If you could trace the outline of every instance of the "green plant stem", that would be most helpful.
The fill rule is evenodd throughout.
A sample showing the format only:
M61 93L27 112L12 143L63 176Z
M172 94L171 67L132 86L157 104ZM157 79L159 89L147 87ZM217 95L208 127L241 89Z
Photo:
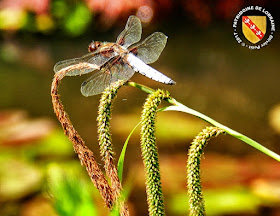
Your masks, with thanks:
M180 111L185 112L198 117L207 122L213 125L222 129L228 134L246 143L260 151L269 156L280 162L280 156L274 152L263 146L257 142L246 136L238 132L227 127L207 116L184 105L173 98L169 97L170 98L166 99L170 104L175 105L165 108L161 109L162 111L164 110L169 111L167 110ZM156 91L152 89L140 84L133 82L126 83L130 86L138 88L143 91L150 94L151 93Z
M190 206L190 215L193 216L201 216L205 215L205 209L203 196L202 191L200 172L200 163L204 148L210 139L219 135L219 134L224 132L223 130L217 127L208 127L205 129L197 135L191 144L190 148L189 149L187 168L188 184L189 202Z

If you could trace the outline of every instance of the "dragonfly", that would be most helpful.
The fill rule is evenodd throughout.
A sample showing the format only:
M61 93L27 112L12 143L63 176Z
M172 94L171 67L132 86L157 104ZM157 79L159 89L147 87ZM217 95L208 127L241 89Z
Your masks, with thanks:
M86 97L102 93L109 85L119 80L127 81L137 72L153 80L166 84L172 85L176 84L175 81L158 71L148 65L156 61L159 57L167 42L167 36L160 32L156 32L147 37L146 39L140 42L142 31L141 20L137 17L133 15L129 17L124 30L120 34L117 38L116 42L105 42L93 41L88 47L89 53L79 58L75 58L58 62L54 67L54 72L56 73L64 68L69 67L69 70L65 76L76 76L94 72L96 72L81 84L81 93ZM74 66L72 70L70 67L81 63L86 63L98 66L98 68L94 67L90 68L88 67L76 69Z

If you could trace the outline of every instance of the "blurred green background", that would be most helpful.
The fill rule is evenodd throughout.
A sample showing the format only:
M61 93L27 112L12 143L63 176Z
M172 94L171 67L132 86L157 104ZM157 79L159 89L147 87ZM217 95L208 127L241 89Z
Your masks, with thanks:
M72 145L64 135L60 125L53 112L50 94L50 87L53 74L53 65L58 61L81 56L87 53L87 47L91 41L114 41L122 30L129 15L136 15L141 19L143 27L143 38L156 31L160 31L168 35L168 43L160 58L152 66L177 82L176 86L168 86L158 83L138 74L133 75L132 80L154 88L168 89L177 100L250 137L279 154L280 127L279 64L280 35L278 29L280 4L276 1L215 0L210 2L205 0L133 0L83 0L1 0L0 5L0 175L0 215L6 216L61 215L109 215L103 203L73 151ZM280 215L280 164L240 141L228 136L220 136L209 143L202 164L202 178L208 215ZM157 140L159 148L163 186L167 215L186 215L188 211L186 180L186 170L187 150L191 141L198 132L208 124L194 117L180 113L167 112L158 114L157 131ZM80 92L80 84L89 76L64 78L60 88L61 99L74 125L101 163L96 135L96 117L99 95L87 98L83 97ZM271 43L262 49L252 51L239 45L234 38L232 24L235 15L247 5L256 5L264 7L272 14L276 25L276 32ZM126 86L121 88L114 106L112 122L113 141L117 159L129 133L140 120L141 108L147 95L139 90ZM131 215L147 215L147 209L143 169L139 145L139 130L131 138L127 151L124 170L124 186L130 186L130 194L128 200Z

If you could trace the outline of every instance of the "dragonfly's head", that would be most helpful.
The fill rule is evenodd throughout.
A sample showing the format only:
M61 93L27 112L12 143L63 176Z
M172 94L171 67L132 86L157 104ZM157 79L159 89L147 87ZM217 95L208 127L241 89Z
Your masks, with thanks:
M89 45L88 50L89 52L93 52L97 50L101 45L100 42L96 41L94 41Z

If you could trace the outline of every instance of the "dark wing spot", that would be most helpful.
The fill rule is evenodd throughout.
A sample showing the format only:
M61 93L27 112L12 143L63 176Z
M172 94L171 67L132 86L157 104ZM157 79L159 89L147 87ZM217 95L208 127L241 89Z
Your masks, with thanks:
M135 55L136 57L138 53L137 48L138 47L135 47L129 50L129 51Z
M86 85L87 82L85 81L80 85L82 86Z
M121 38L120 42L119 40L119 45L123 46L125 42L124 36L123 38Z

